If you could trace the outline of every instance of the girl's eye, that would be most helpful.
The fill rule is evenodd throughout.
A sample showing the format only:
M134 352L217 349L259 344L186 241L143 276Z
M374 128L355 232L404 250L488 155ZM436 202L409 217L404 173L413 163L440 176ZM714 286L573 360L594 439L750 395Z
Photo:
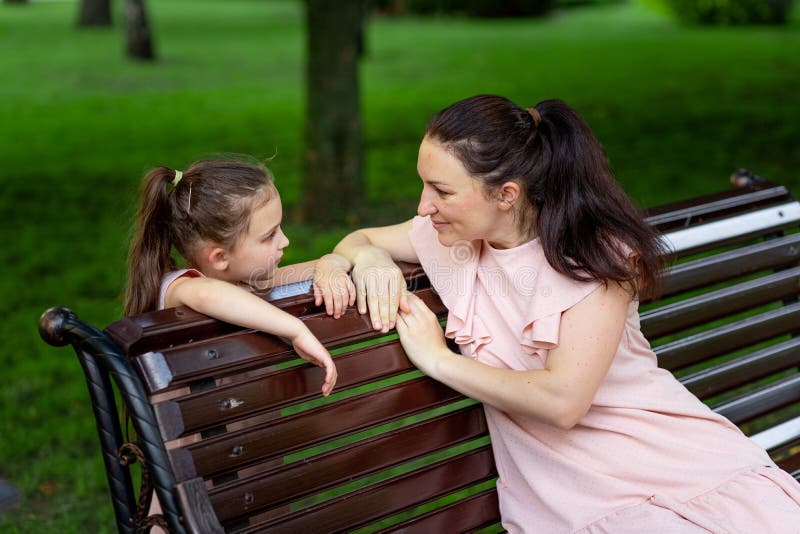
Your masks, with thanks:
M276 234L277 234L277 230L274 230L274 231L267 235L265 239L265 241L272 241Z

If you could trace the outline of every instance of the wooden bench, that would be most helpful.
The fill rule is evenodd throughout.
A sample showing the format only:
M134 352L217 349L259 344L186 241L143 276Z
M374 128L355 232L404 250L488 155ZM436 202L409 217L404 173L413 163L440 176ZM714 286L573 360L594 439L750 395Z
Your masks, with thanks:
M273 337L215 321L183 307L120 319L101 332L62 307L46 311L39 324L43 339L54 345L72 344L86 372L119 530L130 533L143 524L150 493L142 490L139 514L128 464L137 456L143 460L171 531L311 532L372 531L434 532L501 531L495 485L496 474L481 405L415 371L394 335L375 334L366 318L351 309L341 320L330 319L314 307L307 282L274 289L264 297L301 318L334 354L340 377L334 394L325 400L319 395L322 371L296 358L285 343ZM740 426L786 470L800 478L800 302L800 205L785 189L742 174L740 188L650 210L648 221L662 231L678 260L666 272L663 298L641 306L641 326L655 348L661 366L673 371L692 392ZM418 267L407 266L408 285L443 318L447 313ZM126 444L111 386L112 380L126 402L137 437L134 447Z

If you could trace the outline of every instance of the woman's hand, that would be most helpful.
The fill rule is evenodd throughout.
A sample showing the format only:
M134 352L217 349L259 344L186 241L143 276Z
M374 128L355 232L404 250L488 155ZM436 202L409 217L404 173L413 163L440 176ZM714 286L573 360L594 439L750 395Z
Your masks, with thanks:
M315 301L315 305L319 306L324 302L327 314L337 319L345 313L347 307L354 304L356 297L356 289L348 273L350 265L347 259L338 254L331 253L320 258L315 265L312 287Z
M415 295L408 294L409 312L401 311L397 323L397 329L401 343L407 355L414 365L427 375L433 376L433 365L437 359L451 355L456 356L448 348L445 341L444 333L435 314L428 308L424 302Z
M303 324L299 333L291 339L292 345L299 356L325 370L325 378L322 387L322 392L323 396L328 396L334 387L337 379L337 371L333 361L329 353L316 337Z
M401 311L410 311L407 298L407 293L404 276L387 251L375 246L362 246L355 258L352 274L356 289L358 311L362 314L369 312L373 328L385 332L394 327L397 321L398 306Z

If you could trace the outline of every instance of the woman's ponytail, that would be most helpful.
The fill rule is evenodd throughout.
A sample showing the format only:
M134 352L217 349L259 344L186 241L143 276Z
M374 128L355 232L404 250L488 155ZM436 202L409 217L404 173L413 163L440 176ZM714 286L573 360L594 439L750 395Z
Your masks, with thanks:
M546 100L535 106L542 119L537 128L539 142L535 154L531 154L534 164L526 191L538 214L537 226L547 260L557 270L577 280L609 280L632 283L637 290L655 291L661 264L661 247L654 230L642 220L641 214L611 174L601 145L589 127L571 107L559 100Z
M171 253L172 248L171 213L168 196L170 192L168 185L176 178L176 172L166 167L157 167L148 173L143 180L140 193L140 198L128 260L128 277L126 287L124 315L134 315L156 309L161 282L166 273L177 268Z

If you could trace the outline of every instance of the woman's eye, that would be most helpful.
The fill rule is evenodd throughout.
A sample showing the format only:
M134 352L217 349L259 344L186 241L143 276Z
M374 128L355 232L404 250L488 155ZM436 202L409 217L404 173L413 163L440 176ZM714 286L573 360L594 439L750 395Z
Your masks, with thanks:
M447 196L447 195L451 194L451 193L444 191L434 186L434 189L437 194L441 197Z

